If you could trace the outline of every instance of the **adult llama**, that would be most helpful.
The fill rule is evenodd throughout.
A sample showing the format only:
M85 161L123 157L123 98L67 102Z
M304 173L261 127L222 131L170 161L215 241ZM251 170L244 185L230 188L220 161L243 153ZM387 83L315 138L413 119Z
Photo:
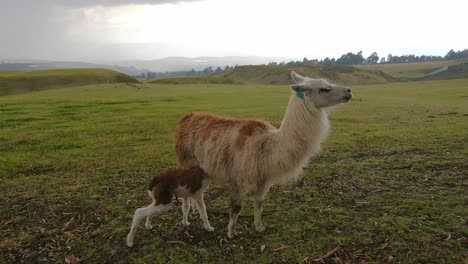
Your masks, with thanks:
M327 136L329 131L329 121L324 108L347 102L352 98L351 90L347 87L331 83L323 79L314 79L290 72L294 83L291 87L292 91L284 118L279 128L276 128L266 121L255 119L241 119L225 117L207 113L191 113L182 119L176 130L175 148L178 160L183 167L200 166L212 181L219 184L228 184L230 188L230 217L227 236L231 238L234 236L236 223L242 207L242 201L246 194L251 193L254 197L254 222L256 230L260 232L265 229L261 221L262 202L271 185L287 182L298 178L310 158L319 153L321 144Z

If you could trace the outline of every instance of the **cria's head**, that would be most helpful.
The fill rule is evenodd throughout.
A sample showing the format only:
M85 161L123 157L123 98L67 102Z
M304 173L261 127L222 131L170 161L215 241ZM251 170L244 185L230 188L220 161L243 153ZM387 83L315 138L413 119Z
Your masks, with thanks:
M296 72L292 71L291 76L294 83L291 87L295 92L297 97L303 100L306 100L306 103L311 104L317 108L327 107L342 103L346 103L350 100L352 96L350 88L332 83L324 79L315 79L299 75Z

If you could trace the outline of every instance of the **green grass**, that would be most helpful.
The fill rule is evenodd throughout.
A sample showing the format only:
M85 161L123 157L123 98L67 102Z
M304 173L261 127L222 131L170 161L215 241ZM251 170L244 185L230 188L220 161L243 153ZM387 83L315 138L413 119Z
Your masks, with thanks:
M226 239L226 228L228 221L226 187L212 186L207 193L206 200L210 221L216 230L210 234L203 230L199 217L192 218L190 228L182 227L180 208L155 219L153 231L138 229L133 250L125 247L125 240L134 210L149 203L145 189L152 174L177 166L172 145L174 129L180 118L190 111L207 111L239 117L261 117L279 126L291 91L287 86L237 85L195 85L103 84L0 97L0 247L0 263L63 263L65 257L73 254L87 263L137 263L228 262L245 263L310 262L340 245L341 249L324 261L328 263L384 263L391 257L395 263L463 263L467 261L467 171L468 79L458 80L352 86L354 97L350 103L329 111L333 130L322 151L305 170L303 180L292 185L271 188L264 205L265 234L254 232L251 199L247 200L239 221L239 237L233 240Z
M61 69L57 70L20 71L0 71L0 96L5 95L14 94L58 88L59 88L93 84L110 83L138 83L138 81L124 74L112 70L104 69Z
M240 82L229 78L227 78L216 76L202 76L198 77L184 77L170 78L166 78L156 79L148 82L148 83L155 84L227 84L231 85L238 84L244 84Z
M355 65L355 67L362 69L377 70L382 71L394 77L399 78L404 78L408 79L419 78L423 77L428 73L434 70L447 66L456 65L464 62L468 62L468 59L462 59L460 60L454 60L438 61L426 62L404 63L383 64L371 65Z

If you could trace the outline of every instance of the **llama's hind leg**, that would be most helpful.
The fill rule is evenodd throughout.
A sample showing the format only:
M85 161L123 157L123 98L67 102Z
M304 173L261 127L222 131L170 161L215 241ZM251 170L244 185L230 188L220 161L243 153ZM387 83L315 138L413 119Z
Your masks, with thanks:
M200 210L199 209L197 205L196 201L192 200L194 199L189 199L189 203L191 207L192 213L192 215L196 215L198 213L196 212Z
M149 217L146 217L145 225L146 229L151 230L152 228L151 220L151 216L147 216Z
M146 217L145 225L146 229L150 230L151 228L152 230L151 217L152 216L147 216L149 217ZM157 203L156 202L154 198L154 195L152 191L148 191L149 196L150 196L153 201L153 204Z
M189 226L190 224L190 222L188 220L188 216L190 209L190 202L188 198L186 197L183 198L182 209L183 215L182 224L185 226Z
M228 226L228 231L227 236L232 239L235 235L235 230L237 222L238 217L242 208L242 204L243 194L241 194L239 189L238 188L234 188L231 194L230 209L230 218Z
M257 189L254 194L254 223L256 231L260 232L264 232L265 228L262 223L261 219L261 215L263 210L263 201L268 189L267 185L263 184L257 188Z
M152 204L146 207L137 209L135 212L130 230L130 231L127 236L127 244L128 248L133 246L133 239L135 235L137 227L139 223L143 218L161 214L171 209L172 205L170 204L162 204L155 206L153 202Z
M197 195L197 197L194 197L192 201L196 202L198 209L201 220L202 218L204 228L208 231L214 231L214 229L210 224L208 220L205 203L204 204L203 194L199 194L201 195Z

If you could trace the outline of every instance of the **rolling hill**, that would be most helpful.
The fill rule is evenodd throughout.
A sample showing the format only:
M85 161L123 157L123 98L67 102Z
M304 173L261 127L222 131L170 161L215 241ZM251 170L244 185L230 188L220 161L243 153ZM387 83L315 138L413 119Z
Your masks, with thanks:
M140 69L130 65L128 66L120 66L117 64L109 64L95 63L76 61L53 61L31 60L0 60L0 71L28 71L47 70L70 69L92 69L99 68L112 70L123 73L127 75L137 75L149 71L146 69Z
M437 80L446 79L451 79L468 78L468 61L463 63L448 66L445 71L442 71L438 73L428 76L421 78L425 80L430 79L439 79Z
M104 69L62 69L56 70L22 71L4 71L0 72L0 95L5 95L14 94L51 89L93 84L108 83L138 83L138 81L124 74L112 70Z
M290 72L293 70L304 75L316 78L326 78L338 83L351 84L360 84L383 83L397 81L397 79L379 70L367 69L362 69L346 65L318 65L296 66L278 66L257 65L253 66L241 66L218 74L218 75L244 83L251 84L290 84L291 82Z
M424 77L428 73L435 70L446 66L450 66L468 62L468 59L462 59L460 60L448 60L440 61L422 62L400 63L383 64L361 65L356 65L354 66L360 69L371 70L377 70L382 71L396 78L402 78L411 79Z

